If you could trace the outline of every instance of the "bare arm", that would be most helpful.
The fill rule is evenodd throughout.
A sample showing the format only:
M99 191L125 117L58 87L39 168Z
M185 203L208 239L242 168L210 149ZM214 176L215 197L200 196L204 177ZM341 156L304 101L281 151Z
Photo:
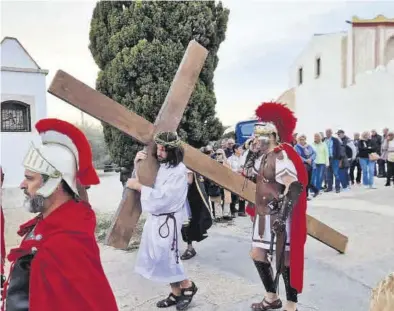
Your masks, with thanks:
M190 186L193 182L194 176L193 172L190 172L186 175L188 175L188 183Z

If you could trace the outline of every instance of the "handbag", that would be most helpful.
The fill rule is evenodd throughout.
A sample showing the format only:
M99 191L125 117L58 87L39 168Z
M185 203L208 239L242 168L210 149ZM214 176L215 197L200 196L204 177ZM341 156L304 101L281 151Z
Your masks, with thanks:
M380 157L377 153L373 152L374 153L369 154L369 160L372 161L376 161L380 159Z

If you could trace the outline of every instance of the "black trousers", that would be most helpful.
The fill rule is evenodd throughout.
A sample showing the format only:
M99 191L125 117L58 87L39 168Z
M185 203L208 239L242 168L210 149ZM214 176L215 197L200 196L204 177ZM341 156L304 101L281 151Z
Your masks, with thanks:
M245 202L243 199L239 198L239 196L235 194L231 193L231 199L230 208L231 214L235 214L237 212L235 206L238 203L239 206L238 213L245 213Z
M387 180L387 184L390 184L392 180L394 183L394 162L391 162L387 161L387 174L386 176Z
M353 185L354 183L354 172L357 167L356 179L356 182L359 183L361 183L361 174L362 170L359 161L359 159L355 159L357 160L352 161L349 174L350 180L352 183Z
M386 161L382 159L380 159L377 161L378 167L378 175L384 177L386 177L386 169L385 164L386 166Z

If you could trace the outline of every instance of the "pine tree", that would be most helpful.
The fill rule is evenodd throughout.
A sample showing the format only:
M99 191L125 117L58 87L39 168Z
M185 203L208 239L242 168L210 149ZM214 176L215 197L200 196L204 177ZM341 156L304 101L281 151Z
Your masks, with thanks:
M197 148L207 144L211 140L218 139L223 132L223 126L215 115L215 107L216 101L213 82L214 72L218 63L217 53L220 45L224 40L227 26L229 11L223 7L221 1L215 5L215 1L148 1L103 1L97 3L93 13L90 31L90 50L100 70L96 83L97 90L148 120L154 122L190 40L194 39L210 51L178 130L183 140ZM130 166L139 146L134 140L113 127L103 124L105 139L114 162L122 166Z

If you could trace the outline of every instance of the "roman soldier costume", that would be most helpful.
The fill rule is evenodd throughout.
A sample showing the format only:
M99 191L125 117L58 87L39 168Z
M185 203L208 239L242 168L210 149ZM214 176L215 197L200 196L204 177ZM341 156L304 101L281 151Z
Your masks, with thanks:
M291 111L285 105L270 102L264 103L255 111L259 121L255 127L254 149L250 148L246 156L245 167L245 175L256 180L256 206L249 205L247 211L254 218L252 247L257 249L266 256L266 260L257 260L253 258L254 262L267 292L276 294L278 287L279 277L282 273L285 282L287 301L296 303L298 294L302 292L303 284L304 256L304 245L306 241L307 230L306 225L306 196L307 174L301 159L290 144L292 140L292 134L296 124L296 119ZM251 305L254 310L265 310L278 309L282 307L282 302L278 299L273 302L264 301L260 303ZM276 274L274 275L271 265L273 255L276 255ZM258 148L264 144L270 146L266 148Z
M80 199L78 191L79 184L86 186L98 184L99 179L93 166L90 146L85 136L78 128L67 122L55 119L43 119L36 124L36 128L42 139L42 145L37 147L32 144L24 160L23 164L26 170L41 174L43 178L43 185L37 190L35 195L40 195L45 200L53 195L61 183L66 184L72 194L72 198L56 208L44 218L42 213L21 226L18 233L23 238L19 247L11 250L7 258L11 263L10 274L5 286L6 300L1 309L8 311L44 311L63 310L84 311L88 310L101 311L114 311L118 310L114 296L103 270L100 259L100 253L94 234L96 223L95 214L88 202Z

